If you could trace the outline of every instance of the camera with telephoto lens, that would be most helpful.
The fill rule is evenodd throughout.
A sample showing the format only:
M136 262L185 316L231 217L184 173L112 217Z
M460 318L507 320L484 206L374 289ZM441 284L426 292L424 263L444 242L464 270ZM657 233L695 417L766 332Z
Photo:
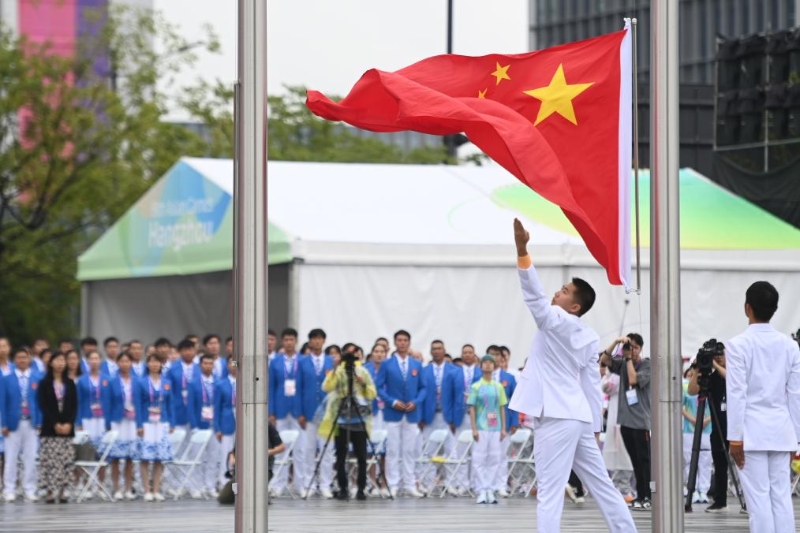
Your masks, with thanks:
M713 369L713 363L714 357L724 355L725 345L713 338L706 342L705 342L698 352L696 357L695 366L702 376L709 376Z
M630 342L625 342L623 345L623 350L631 350L632 348L632 346Z
M356 351L349 351L341 354L341 360L345 365L345 370L349 373L353 372L355 367L355 363L359 360L355 352Z

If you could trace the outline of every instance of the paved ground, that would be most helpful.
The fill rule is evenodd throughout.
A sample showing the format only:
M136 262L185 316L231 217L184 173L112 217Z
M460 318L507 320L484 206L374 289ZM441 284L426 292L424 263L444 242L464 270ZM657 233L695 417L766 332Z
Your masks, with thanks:
M289 532L321 533L374 531L406 533L475 532L535 532L535 501L519 499L504 500L498 505L477 505L465 499L437 499L354 502L278 500L269 508L269 530L280 533ZM22 503L0 504L0 532L28 533L32 532L111 533L134 532L161 533L186 532L233 533L233 508L220 506L215 502L186 501L158 503L135 502L119 503L93 503L53 505ZM738 513L738 506L732 506L726 515L712 515L702 512L703 506L697 506L695 513L686 517L686 531L693 533L736 533L749 531L747 517ZM567 502L562 527L563 532L576 533L605 531L600 512L590 498L581 508ZM637 511L634 515L640 532L650 532L650 513ZM800 516L800 500L795 500L796 515Z

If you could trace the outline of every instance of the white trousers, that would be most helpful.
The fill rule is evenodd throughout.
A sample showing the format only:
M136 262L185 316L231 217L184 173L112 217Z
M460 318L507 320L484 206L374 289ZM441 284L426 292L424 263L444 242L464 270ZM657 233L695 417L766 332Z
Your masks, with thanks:
M219 459L220 469L218 482L221 487L228 481L225 475L228 468L228 455L233 450L235 439L235 434L230 435L223 435L219 447Z
M504 490L508 490L508 480L509 476L508 461L507 455L511 440L509 434L507 437L499 442L499 446L497 454L497 462L495 471L494 484L493 490L497 491Z
M417 423L409 423L405 416L400 422L386 422L386 428L388 432L386 464L386 477L389 487L393 489L416 490L415 464L419 429Z
M442 413L438 412L434 417L431 424L425 425L420 434L417 440L417 456L421 457L424 451L427 456L433 453L433 447L427 444L432 433L437 430L443 429L447 431L448 437L445 441L443 455L448 456L452 448L452 435ZM416 473L417 477L421 482L426 484L432 481L431 475L435 467L432 464L417 464Z
M710 490L711 468L711 464L712 460L710 448L710 434L702 434L701 439L701 449L698 460L698 464L696 485L696 490L704 495ZM683 433L683 440L684 468L684 482L688 484L690 465L694 435L693 433Z
M301 455L302 459L298 456L295 461L295 471L300 480L303 489L307 488L312 481L314 475L317 459L317 451L322 452L327 438L318 435L318 425L307 421L306 430L301 430L301 439L297 444L303 448ZM315 486L310 489L315 490L317 482L320 490L330 490L333 478L335 455L335 439L332 437L324 456L320 465L319 477L315 482Z
M288 415L284 418L276 420L276 428L279 432L289 430L297 430L300 434L294 448L293 456L294 468L294 474L293 485L296 493L305 488L301 484L301 480L298 471L303 468L297 464L302 462L303 453L302 446L303 434L298 421L292 415ZM276 471L271 483L272 488L277 491L283 490L287 485L290 468L284 466L280 471ZM288 454L286 451L275 456L278 461L285 461Z
M589 423L575 420L540 417L534 421L534 456L538 480L537 531L541 533L558 533L561 529L561 518L564 502L564 490L572 468L587 487L599 506L609 530L613 532L626 533L636 532L636 528L627 506L621 494L616 490L606 470L602 455Z
M470 469L469 459L465 465L458 468L454 473L455 483L452 485L456 488L463 489L476 488L474 474L474 468ZM457 442L458 437L461 432L465 430L471 430L471 421L467 410L462 421L461 425L457 428L456 433L453 437L454 441L455 457L461 457L466 449L467 445L463 444ZM472 476L469 475L472 470Z
M214 491L219 477L220 463L219 464L220 450L220 444L215 435L213 433L201 457L201 465L195 468L195 471L198 475L196 485L208 492Z
M36 458L38 447L38 437L34 428L29 420L21 420L16 431L11 432L5 438L4 493L8 495L15 493L17 481L19 454L23 455L23 472L21 482L23 490L26 495L35 495L37 488L37 477Z
M478 441L473 443L472 454L472 467L474 472L475 488L478 493L495 490L496 478L496 472L498 465L498 460L501 447L500 432L479 431Z
M754 533L793 533L796 528L791 495L790 476L790 464L791 456L790 452L756 451L745 451L745 468L738 470L749 514L750 531Z

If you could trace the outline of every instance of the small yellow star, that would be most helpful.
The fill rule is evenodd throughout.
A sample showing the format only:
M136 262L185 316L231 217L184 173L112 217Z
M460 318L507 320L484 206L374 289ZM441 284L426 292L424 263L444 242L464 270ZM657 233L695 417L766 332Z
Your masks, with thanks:
M563 68L563 64L560 64L551 81L548 86L532 90L524 91L524 93L541 101L541 105L534 125L537 125L554 113L557 113L573 124L577 125L574 109L571 101L594 83L588 83L568 85L566 81Z
M491 74L496 77L496 85L499 85L501 81L505 79L510 81L511 79L508 74L508 70L511 64L501 67L500 62L496 62L496 71Z
M488 89L484 89L483 91L478 90L478 98L480 99L484 99L486 98L486 94Z

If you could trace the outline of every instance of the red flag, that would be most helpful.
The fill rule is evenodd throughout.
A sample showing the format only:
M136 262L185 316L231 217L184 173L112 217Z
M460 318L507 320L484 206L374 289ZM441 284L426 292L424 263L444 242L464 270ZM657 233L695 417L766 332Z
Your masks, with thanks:
M335 103L317 91L308 91L307 105L314 114L326 119L343 121L360 128L381 132L408 130L441 135L463 132L475 145L532 189L560 207L582 237L593 256L606 270L610 283L629 285L630 257L631 85L631 47L629 29L615 33L526 54L473 57L446 55L429 58L393 73L373 69L366 72L343 101Z

